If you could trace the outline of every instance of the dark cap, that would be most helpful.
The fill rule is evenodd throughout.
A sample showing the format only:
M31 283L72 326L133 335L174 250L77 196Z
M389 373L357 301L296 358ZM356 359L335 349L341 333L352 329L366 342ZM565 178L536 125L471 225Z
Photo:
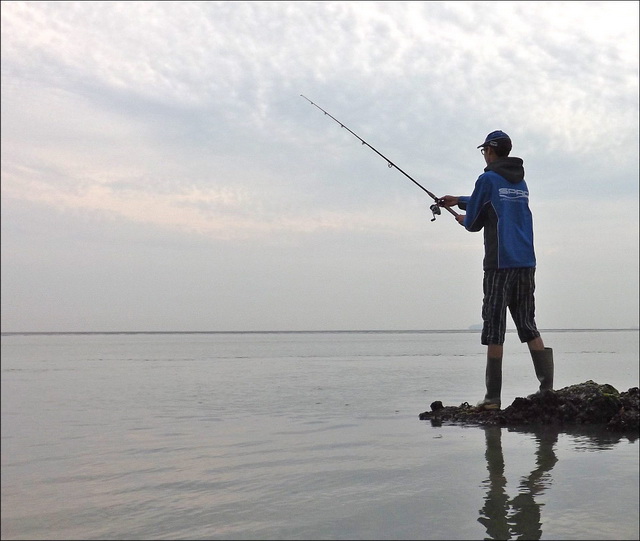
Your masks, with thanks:
M512 146L511 140L509 136L503 131L498 130L490 133L486 137L484 143L478 146L477 148L488 147L486 146L497 147L502 147L511 150Z

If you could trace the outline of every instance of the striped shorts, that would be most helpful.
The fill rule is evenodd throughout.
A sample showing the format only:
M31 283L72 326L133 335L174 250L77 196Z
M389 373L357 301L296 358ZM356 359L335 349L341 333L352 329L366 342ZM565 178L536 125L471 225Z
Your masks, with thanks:
M480 341L484 345L502 345L505 339L506 327L506 309L509 308L521 342L528 342L540 336L535 320L535 301L534 297L535 285L535 267L529 268L488 269L484 271L483 288L484 294L482 310L483 327Z

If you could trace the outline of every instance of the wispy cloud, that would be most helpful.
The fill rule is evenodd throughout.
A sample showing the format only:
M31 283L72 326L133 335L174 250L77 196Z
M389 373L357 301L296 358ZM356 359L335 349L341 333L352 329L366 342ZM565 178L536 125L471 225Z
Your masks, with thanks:
M547 215L557 239L578 223L590 230L594 207L611 197L628 205L628 224L618 235L637 234L638 154L638 2L6 2L2 9L2 194L4 209L18 209L21 205L72 216L107 217L123 227L144 225L163 234L196 235L214 242L261 242L267 245L313 246L324 235L361 236L414 244L429 216L429 199L397 171L298 95L308 95L436 194L468 192L482 167L475 146L492 129L504 129L514 137L514 153L523 157L534 201L543 210L558 201L578 201L578 208ZM457 228L438 229L438 241L476 255L479 238L459 239Z

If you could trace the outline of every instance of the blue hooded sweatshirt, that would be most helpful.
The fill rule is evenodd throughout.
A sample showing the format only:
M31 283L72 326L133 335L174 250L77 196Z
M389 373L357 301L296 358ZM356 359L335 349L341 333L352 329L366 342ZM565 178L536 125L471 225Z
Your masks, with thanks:
M484 269L526 268L536 266L533 238L533 220L529 205L529 192L524 177L523 159L512 157L503 157L489 164L477 180L472 195L459 197L459 207L467 212L463 224L468 231L478 231L484 228L484 237L485 255L483 265Z

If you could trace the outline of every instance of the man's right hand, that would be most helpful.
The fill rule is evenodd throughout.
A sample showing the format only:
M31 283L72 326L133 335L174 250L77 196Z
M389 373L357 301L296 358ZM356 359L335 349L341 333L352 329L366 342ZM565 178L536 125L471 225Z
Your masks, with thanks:
M439 198L437 202L439 206L448 208L452 206L458 205L459 200L459 196L446 195L443 197Z

